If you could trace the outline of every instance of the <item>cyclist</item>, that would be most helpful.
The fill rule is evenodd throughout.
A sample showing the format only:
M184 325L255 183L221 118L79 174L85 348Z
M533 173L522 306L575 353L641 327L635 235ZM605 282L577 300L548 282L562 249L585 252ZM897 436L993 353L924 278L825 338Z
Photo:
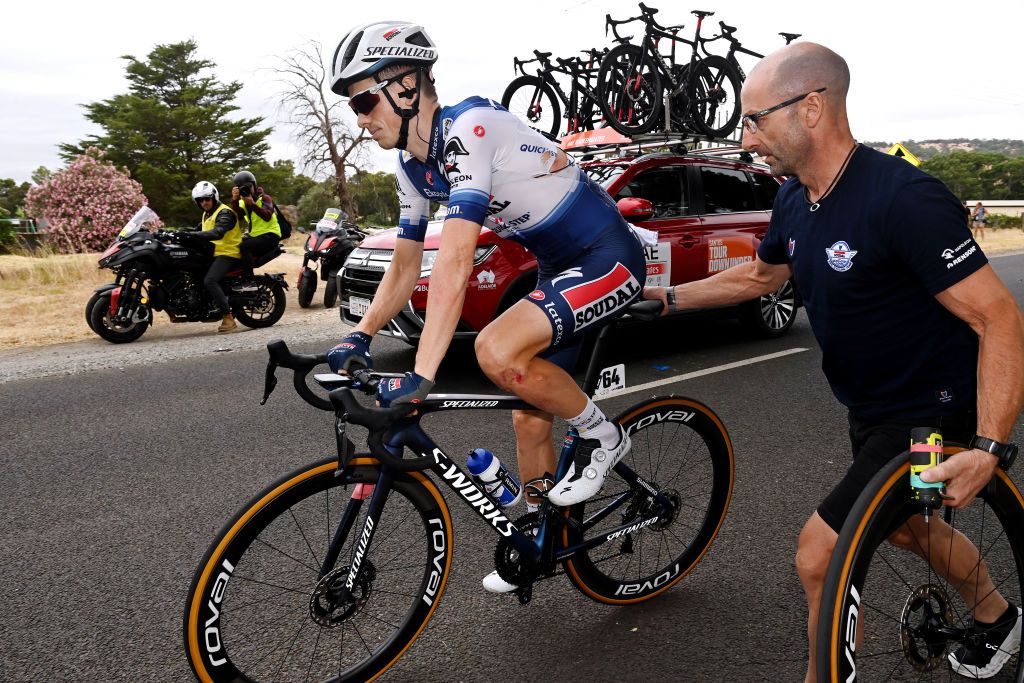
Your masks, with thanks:
M214 258L204 277L204 284L223 319L216 332L221 333L233 331L237 326L227 298L220 284L220 280L231 270L238 267L241 262L239 246L242 241L242 234L237 216L231 207L219 202L219 194L215 186L207 181L199 181L192 190L192 197L203 213L200 232L186 233L193 237L212 242Z
M965 227L962 205L942 183L909 164L857 144L850 130L845 103L850 73L843 57L820 45L799 42L768 56L756 66L742 89L744 148L760 155L777 175L791 176L777 195L769 229L755 259L706 279L668 289L648 287L644 297L662 299L670 309L699 308L742 302L773 291L794 275L823 356L822 367L836 397L848 408L854 459L850 469L807 521L799 537L796 566L808 600L810 655L806 681L813 681L817 613L828 563L841 527L862 488L885 463L907 449L912 426L940 426L949 439L973 445L921 477L947 483L948 504L964 507L990 479L1024 402L1024 320L1019 307ZM935 567L938 575L948 575L972 610L979 636L949 655L954 671L973 678L992 677L1019 645L1022 612L996 591L974 545L961 535L947 567ZM931 523L932 544L949 540L950 528L937 516ZM908 532L890 538L897 546L913 548L918 541ZM922 540L927 536L917 518L911 524Z
M329 353L331 367L340 372L356 364L369 365L371 337L405 306L419 277L430 201L448 204L441 245L432 270L426 320L413 372L381 384L378 395L381 405L419 401L428 394L459 319L481 227L485 225L502 237L517 241L534 253L539 262L537 287L479 333L475 346L478 363L490 379L541 410L516 412L513 417L521 477L527 482L554 470L555 458L551 437L553 414L563 418L580 431L581 441L571 470L547 494L555 505L571 505L598 493L609 470L630 448L629 438L579 389L568 372L576 359L582 335L620 315L641 293L645 275L644 249L605 191L589 179L562 150L491 100L473 96L451 107L438 104L431 67L437 59L437 48L420 25L403 22L380 22L359 26L342 39L333 58L332 91L348 98L359 123L383 149L401 149L396 170L401 228L393 259L368 310L353 332ZM504 593L516 588L493 573L484 580L486 589Z

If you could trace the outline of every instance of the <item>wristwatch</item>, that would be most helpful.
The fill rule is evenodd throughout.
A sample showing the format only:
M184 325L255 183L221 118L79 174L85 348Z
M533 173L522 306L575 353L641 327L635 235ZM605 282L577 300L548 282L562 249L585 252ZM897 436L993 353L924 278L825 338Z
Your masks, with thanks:
M668 311L673 313L676 309L676 298L674 290L674 287L670 285L671 286L665 287L666 298L668 305Z
M976 434L972 438L969 444L969 448L982 450L996 456L999 462L999 466L1004 470L1008 470L1014 462L1018 452L1018 448L1016 444L1005 444Z

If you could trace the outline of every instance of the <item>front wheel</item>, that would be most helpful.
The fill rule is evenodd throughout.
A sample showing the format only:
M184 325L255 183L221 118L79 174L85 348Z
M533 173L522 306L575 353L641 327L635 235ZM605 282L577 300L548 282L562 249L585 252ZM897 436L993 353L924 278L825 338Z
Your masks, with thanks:
M1004 649L973 622L972 608L974 604L1006 600L1020 608L1024 581L1024 498L1003 469L997 469L990 482L967 508L936 510L927 521L911 501L909 457L905 453L881 470L865 487L842 528L827 571L819 613L816 646L817 677L819 681L932 680L964 680L956 675L1018 681L1024 679L1024 670L1015 645ZM959 671L951 665L955 662L980 662L965 654L965 648L982 653L993 669L979 672Z
M636 45L622 44L611 50L602 60L597 79L601 110L608 124L623 135L632 136L648 132L656 126L661 119L662 107L662 86L660 73L655 62Z
M94 293L87 302L85 308L85 319L87 324L92 331L96 332L94 325L93 327L92 312L93 307L102 295L102 292L94 292Z
M728 60L718 55L711 55L700 61L696 66L692 87L689 96L689 119L699 132L714 138L725 138L735 130L740 118L740 92L741 84L739 75Z
M508 84L500 103L511 113L528 125L556 137L561 126L561 113L558 99L550 86L538 77L526 75L518 77Z
M453 538L449 511L438 489L421 473L401 474L394 482L368 548L359 546L365 525L365 501L358 500L359 484L375 484L380 473L378 462L368 455L355 456L343 476L338 476L337 459L325 460L294 471L258 494L223 527L195 571L184 612L184 646L191 668L199 680L216 682L371 681L385 672L412 644L434 612L449 576ZM344 588L353 557L362 566L359 581L349 591ZM335 561L326 560L333 546Z
M734 475L734 458L731 442L722 421L708 407L692 399L672 396L647 400L628 409L615 420L628 432L633 446L608 477L600 495L570 508L571 523L565 526L564 544L571 546L637 520L649 519L656 503L649 490L623 479L624 467L635 472L670 501L671 507L654 523L641 528L629 527L617 537L586 552L573 555L565 563L569 578L582 593L601 603L621 605L641 602L657 596L683 579L703 558L723 524L730 501Z
M147 306L141 303L135 317L143 319L126 323L115 322L110 313L111 294L108 290L95 297L89 314L90 328L106 341L117 344L133 342L141 337L149 327L152 317L152 310Z
M325 284L324 299L324 304L325 308L333 308L337 303L337 275L329 275L329 276Z
M304 268L300 276L297 295L299 307L306 308L310 306L317 287L316 276L316 272L308 268Z
M233 312L238 321L250 328L263 328L272 326L283 316L286 306L286 297L284 288L279 282L269 283L261 280L258 284L258 291L247 301L233 305Z

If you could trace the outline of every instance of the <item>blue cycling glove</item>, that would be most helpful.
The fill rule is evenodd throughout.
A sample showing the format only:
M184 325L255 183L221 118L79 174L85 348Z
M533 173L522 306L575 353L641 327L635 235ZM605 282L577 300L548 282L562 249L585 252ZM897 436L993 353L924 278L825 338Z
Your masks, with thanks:
M329 350L327 354L327 361L332 371L336 373L348 373L363 368L372 370L372 359L369 349L372 337L364 332L353 332L348 335L338 344Z
M378 386L377 399L382 407L406 403L418 403L425 399L434 385L434 382L413 372L407 372L402 378L383 378Z

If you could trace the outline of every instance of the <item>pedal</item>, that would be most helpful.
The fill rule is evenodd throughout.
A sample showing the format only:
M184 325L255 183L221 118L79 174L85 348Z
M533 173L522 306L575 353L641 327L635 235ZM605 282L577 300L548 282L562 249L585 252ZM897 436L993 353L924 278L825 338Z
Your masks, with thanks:
M520 604L524 606L529 604L532 599L532 591L533 587L532 584L528 584L520 588L519 588L514 591L518 599Z
M553 477L550 473L546 473L543 476L529 481L524 484L524 491L529 495L533 495L534 497L546 500L549 492L554 486L555 482Z

